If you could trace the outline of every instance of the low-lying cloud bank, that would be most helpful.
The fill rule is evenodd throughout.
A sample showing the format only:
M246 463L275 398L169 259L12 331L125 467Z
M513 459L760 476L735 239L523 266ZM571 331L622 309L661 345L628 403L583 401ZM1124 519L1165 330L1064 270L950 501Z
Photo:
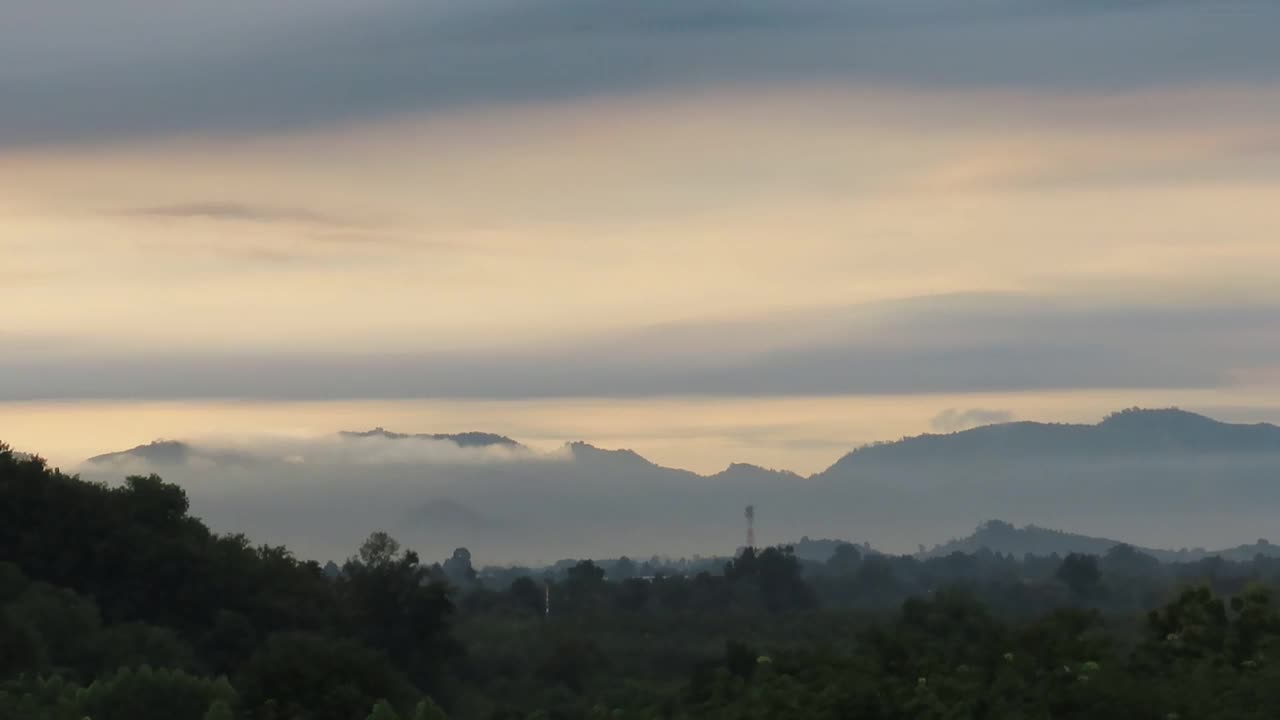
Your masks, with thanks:
M383 528L429 557L445 557L456 547L467 546L481 563L554 561L558 558L732 553L743 541L742 507L755 505L759 538L766 543L794 541L803 536L845 538L902 553L967 534L975 525L994 517L1121 539L1150 547L1229 547L1267 535L1280 508L1280 428L1268 425L1226 425L1184 413L1133 414L1100 426L1018 424L985 428L941 443L927 436L846 456L828 470L809 478L739 464L710 477L656 465L630 451L610 451L575 442L551 454L510 447L461 448L449 441L392 438L257 439L208 445L164 445L83 465L84 477L116 481L126 472L153 471L186 487L195 512L220 531L244 532L256 540L287 544L306 557L344 559L370 531Z
M979 408L972 408L964 410L950 408L940 413L932 419L930 424L933 429L940 432L954 432L980 426L1010 422L1015 419L1012 412L1004 410L994 410Z
M263 434L240 436L210 436L188 441L160 440L131 450L97 456L86 461L89 466L108 467L125 472L160 467L207 469L217 467L249 469L277 465L322 465L367 466L406 464L433 465L477 465L517 462L562 462L569 456L564 452L538 453L508 438L486 433L466 433L455 435L412 435L392 433L377 428L366 432L343 432L330 436ZM469 436L478 436L481 440L468 442Z

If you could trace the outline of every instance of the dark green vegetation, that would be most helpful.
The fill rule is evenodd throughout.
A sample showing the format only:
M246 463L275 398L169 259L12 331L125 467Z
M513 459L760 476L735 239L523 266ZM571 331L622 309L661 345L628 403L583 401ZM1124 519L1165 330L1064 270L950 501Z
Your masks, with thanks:
M88 483L49 469L43 462L0 450L0 720L229 720L483 718L1273 718L1280 714L1280 611L1271 595L1280 578L1280 559L1165 563L1122 544L1097 555L1015 557L982 550L924 559L886 556L842 544L823 562L800 560L788 547L745 551L726 562L580 561L541 570L474 571L465 550L434 566L377 532L340 567L300 561L283 548L252 545L245 537L216 535L189 514L184 491L155 477L134 477L117 486Z

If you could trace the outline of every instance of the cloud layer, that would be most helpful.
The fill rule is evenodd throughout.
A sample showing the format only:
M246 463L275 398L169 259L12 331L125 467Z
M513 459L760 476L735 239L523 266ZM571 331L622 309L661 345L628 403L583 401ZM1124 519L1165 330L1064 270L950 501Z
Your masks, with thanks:
M113 0L71 12L58 3L9 3L0 12L0 145L96 140L173 133L242 133L348 121L422 110L445 110L466 105L555 100L674 87L813 82L913 85L933 88L1019 86L1049 91L1223 83L1272 83L1279 56L1271 30L1280 20L1280 8L1262 0L1204 3L1169 0L1126 2L1069 2L1065 0L895 1L658 0L620 5L592 0L433 2L301 3L198 2L165 8L133 0Z
M1149 450L1169 443L1159 434L1103 454L1004 439L978 441L990 451L936 455L920 447L891 455L852 455L818 476L802 479L739 466L708 477L654 465L635 453L575 445L547 455L523 451L475 452L430 441L336 438L257 438L197 444L186 461L145 466L106 463L79 468L87 478L116 482L129 470L155 470L188 490L194 512L222 532L246 532L257 541L285 543L305 556L323 560L345 558L372 529L386 529L428 557L446 557L454 547L468 546L482 563L549 561L564 557L734 552L742 538L741 507L756 505L758 537L765 543L793 542L803 535L871 542L881 548L902 552L964 534L980 522L995 517L1074 529L1155 546L1229 546L1264 535L1280 503L1280 491L1273 481L1280 457L1262 447L1248 428L1239 429L1256 439L1233 450Z
M979 426L1012 422L1016 418L1012 412L1005 410L994 410L979 408L972 408L965 410L958 410L954 408L950 408L940 413L932 419L930 424L933 430L946 433L955 432Z
M677 324L544 344L432 353L293 353L249 354L105 353L88 361L67 355L0 358L0 400L244 398L303 400L412 397L489 399L685 395L821 395L1114 388L1208 388L1267 381L1280 353L1280 308L1274 306L1142 304L1093 302L1018 295L973 295L930 298L779 314L735 321Z

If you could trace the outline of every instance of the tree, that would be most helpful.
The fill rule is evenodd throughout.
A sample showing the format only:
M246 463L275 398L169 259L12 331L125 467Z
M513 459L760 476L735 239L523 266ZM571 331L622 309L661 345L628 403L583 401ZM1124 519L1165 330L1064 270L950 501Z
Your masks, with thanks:
M516 607L528 610L536 614L541 614L544 608L545 596L544 589L532 577L524 576L513 581L509 587L507 592L512 602Z
M421 564L415 551L401 551L399 543L385 533L376 531L362 545L356 557L348 561L336 583L341 597L353 615L354 631L368 646L382 651L416 683L425 690L436 690L446 663L460 651L450 634L447 622L454 609L447 585L433 579L429 568Z
M1089 597L1095 593L1099 585L1101 577L1097 556L1072 553L1064 558L1054 576L1062 582L1075 594L1080 597Z
M430 697L423 699L416 707L411 720L447 720L447 716L444 712Z
M449 559L444 562L442 568L444 573L450 581L457 585L466 587L471 585L475 582L477 574L472 565L472 556L469 550L465 548L457 548Z
M230 706L223 700L217 700L212 704L204 715L202 720L235 720Z
M386 700L396 707L409 708L417 701L417 693L407 678L395 669L384 655L352 641L302 633L284 633L272 636L245 664L238 677L244 707L255 712L273 700L281 718L303 716L316 720L347 720L367 714L372 706L380 700Z
M612 569L611 576L618 581L624 581L636 577L636 565L631 559L624 555L615 562Z
M567 577L570 584L586 587L596 586L604 582L606 574L603 568L599 567L591 560L581 560L567 571Z
M384 700L382 700L375 704L371 712L368 716L367 720L400 720L400 716L396 712L393 707Z
M576 610L584 610L598 606L609 589L605 581L605 570L590 560L583 560L568 569L565 589L567 594L566 601L570 608Z
M832 554L825 563L826 569L835 574L849 574L856 570L862 559L862 555L855 545L847 543L838 544Z
M153 474L148 476L131 476L126 479L125 486L119 490L123 495L129 507L132 521L136 523L142 523L159 528L171 527L184 519L189 508L189 502L185 491L180 486L165 482L158 476Z
M366 567L380 567L392 564L400 557L401 549L400 543L384 531L375 531L369 535L358 550L356 558L352 559L349 563L356 562Z
M225 679L212 680L193 676L181 671L162 669L154 670L146 665L136 670L124 669L109 677L98 680L83 691L78 698L78 706L85 715L97 720L171 720L175 718L203 718L214 704L220 702L229 706L235 703L236 693Z

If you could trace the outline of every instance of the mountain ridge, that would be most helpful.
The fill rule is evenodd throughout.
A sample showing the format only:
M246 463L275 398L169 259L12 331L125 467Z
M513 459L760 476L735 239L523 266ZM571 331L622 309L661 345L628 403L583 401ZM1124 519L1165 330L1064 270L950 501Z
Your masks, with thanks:
M1265 539L1258 539L1253 543L1218 549L1193 548L1176 550L1164 548L1144 547L1127 542L1038 526L1029 524L1018 527L1006 521L993 519L980 524L970 535L939 544L915 555L921 558L941 557L956 552L968 554L983 550L1018 556L1028 554L1044 556L1055 554L1063 556L1072 552L1102 556L1116 548L1123 546L1165 562L1191 562L1211 557L1221 557L1226 560L1241 561L1251 560L1257 555L1280 556L1280 546L1274 545Z
M1169 454L1280 453L1280 427L1269 423L1240 424L1224 422L1177 408L1152 409L1131 408L1107 415L1096 424L1053 423L1018 421L985 425L949 433L926 433L890 442L873 443L856 448L813 477L829 476L861 464L916 460L946 461L1066 456L1117 457L1157 452Z
M392 440L415 439L453 442L462 448L502 446L513 448L524 448L522 444L507 436L494 433L478 431L468 431L457 433L418 433L408 434L389 431L380 426L367 431L339 431L338 437L353 439L379 438Z
M1075 456L1112 458L1147 453L1181 454L1280 453L1280 426L1269 423L1238 424L1220 421L1201 414L1175 408L1145 409L1135 407L1111 413L1095 424L1016 421L989 424L949 433L927 433L857 446L823 470L807 476L786 470L735 461L716 473L701 473L663 466L629 449L605 449L584 441L568 441L563 446L574 459L619 460L634 465L689 472L700 477L724 480L738 478L790 480L833 478L866 464L888 464L917 461L999 461L1040 457ZM525 445L505 435L475 430L457 433L395 433L380 426L366 431L339 431L337 437L347 439L429 440L451 442L461 448L489 448L528 449ZM97 455L85 461L94 465L131 458L159 465L181 464L195 455L198 447L188 442L162 439L124 450ZM231 451L216 459L244 461L245 457Z

